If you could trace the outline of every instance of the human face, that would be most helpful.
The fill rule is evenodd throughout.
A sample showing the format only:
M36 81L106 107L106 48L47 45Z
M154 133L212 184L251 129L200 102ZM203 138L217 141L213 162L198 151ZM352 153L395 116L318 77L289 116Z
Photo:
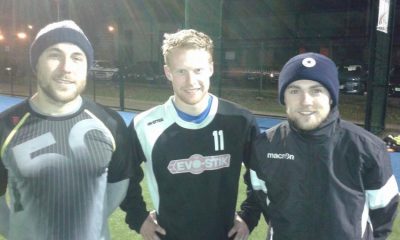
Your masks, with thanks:
M86 56L82 50L76 45L69 43L58 43L47 48L40 56L36 67L37 71L38 89L38 96L51 104L64 104L72 102L78 98L84 89L86 84L87 70L87 61Z
M297 128L304 130L312 130L318 127L327 117L330 111L331 98L328 90L318 82L309 80L298 80L289 84L284 93L284 99L286 107L286 111L289 119L294 123Z
M208 94L210 83L210 78L213 73L213 65L210 54L205 49L198 49L176 48L170 54L168 64L164 66L164 71L169 81L171 81L175 97L175 105L181 110L190 114L192 112L197 110L202 111L206 107L208 99Z

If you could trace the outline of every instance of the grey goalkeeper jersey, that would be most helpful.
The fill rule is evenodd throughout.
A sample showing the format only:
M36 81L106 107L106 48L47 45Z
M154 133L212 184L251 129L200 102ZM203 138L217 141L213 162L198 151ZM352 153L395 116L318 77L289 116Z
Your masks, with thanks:
M6 184L8 202L10 210L10 220L9 239L72 240L95 240L100 239L101 233L107 224L106 191L107 182L116 182L130 177L132 172L129 161L130 155L126 133L126 125L118 114L92 102L84 100L81 109L73 115L61 117L54 117L44 116L34 112L26 101L0 115L0 136L1 144L0 179L0 195L4 194Z

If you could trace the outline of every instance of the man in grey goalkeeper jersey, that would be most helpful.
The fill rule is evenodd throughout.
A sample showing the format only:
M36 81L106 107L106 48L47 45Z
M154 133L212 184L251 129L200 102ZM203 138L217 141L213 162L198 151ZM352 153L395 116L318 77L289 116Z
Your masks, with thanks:
M48 25L39 31L30 48L30 61L37 78L37 91L32 97L0 114L0 196L7 199L8 213L1 213L4 220L9 213L9 221L1 228L8 239L23 240L28 239L55 240L90 240L109 239L107 224L107 218L119 204L126 192L128 179L132 174L130 162L129 140L124 120L115 112L80 96L86 85L87 71L93 61L93 48L83 32L73 21L67 20Z

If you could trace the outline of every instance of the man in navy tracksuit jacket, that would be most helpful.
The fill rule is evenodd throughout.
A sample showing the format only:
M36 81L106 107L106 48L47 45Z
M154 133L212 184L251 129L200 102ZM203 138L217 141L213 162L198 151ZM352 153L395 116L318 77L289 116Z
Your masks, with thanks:
M289 239L312 240L328 240L386 239L390 233L396 213L399 197L397 184L392 172L391 163L384 142L369 132L351 123L341 119L337 108L339 83L337 70L333 61L326 57L315 53L305 53L292 58L284 65L279 78L279 96L281 104L285 105L288 119L260 135L253 147L254 154L251 169L251 182L261 200L270 229L268 238L274 240Z

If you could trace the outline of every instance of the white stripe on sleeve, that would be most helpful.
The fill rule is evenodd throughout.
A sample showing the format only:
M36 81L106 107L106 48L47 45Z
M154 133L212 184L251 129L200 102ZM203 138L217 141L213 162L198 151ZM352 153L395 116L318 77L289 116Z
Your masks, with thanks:
M250 177L252 186L254 190L259 191L261 190L262 191L267 195L267 187L266 186L265 181L261 180L257 175L257 173L253 170L250 169ZM266 198L266 202L267 206L269 205L270 201L268 197L268 195Z
M258 178L257 174L254 170L250 170L250 173L251 183L254 190L260 190L264 192L265 193L267 193L267 189L264 181Z
M393 199L399 192L395 177L392 175L386 183L386 184L379 189L375 190L367 190L366 193L368 201L369 207L369 208L373 210L375 209L382 208L388 205L392 198Z

